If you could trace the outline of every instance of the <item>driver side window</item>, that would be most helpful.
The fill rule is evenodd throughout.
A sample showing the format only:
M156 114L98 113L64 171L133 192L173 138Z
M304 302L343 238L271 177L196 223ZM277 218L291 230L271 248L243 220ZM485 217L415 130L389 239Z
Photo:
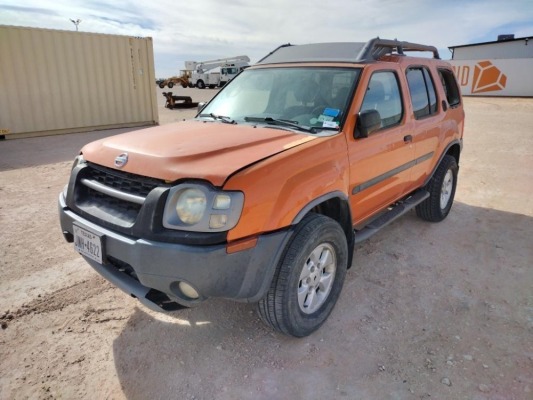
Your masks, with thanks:
M398 81L395 73L391 71L384 71L380 72L375 72L372 76L368 85L361 109L360 111L369 110L378 110L381 120L381 128L386 128L397 124L401 121L403 113L403 109Z

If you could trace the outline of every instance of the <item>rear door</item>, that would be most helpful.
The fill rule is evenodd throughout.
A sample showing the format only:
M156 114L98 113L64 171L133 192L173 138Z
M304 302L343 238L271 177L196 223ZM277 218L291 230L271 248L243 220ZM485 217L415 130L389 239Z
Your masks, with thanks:
M376 109L380 114L382 127L365 138L354 139L350 134L348 138L348 149L350 164L350 186L351 194L350 199L353 219L356 224L363 221L403 196L406 186L409 182L412 164L414 156L414 151L408 131L405 124L405 104L401 89L399 69L382 69L371 73L363 74L360 89L364 88L365 95L359 110Z
M414 150L414 164L412 168L410 180L407 190L410 191L415 189L422 185L431 172L440 155L438 152L439 143L444 143L442 135L442 122L444 117L437 93L435 83L434 73L426 66L411 66L405 71L407 81L413 116L415 123L411 133Z

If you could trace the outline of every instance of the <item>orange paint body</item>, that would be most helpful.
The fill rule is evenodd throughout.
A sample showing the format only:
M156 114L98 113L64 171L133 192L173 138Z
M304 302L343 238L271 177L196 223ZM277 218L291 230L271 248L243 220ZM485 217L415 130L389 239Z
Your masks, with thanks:
M245 197L243 210L238 224L228 232L228 243L290 226L298 214L314 199L332 192L341 192L349 199L353 226L360 224L418 187L429 177L449 143L463 136L463 109L443 111L440 104L446 97L441 84L435 84L439 105L439 112L430 118L415 121L405 77L407 67L427 65L426 59L409 58L393 55L382 57L379 63L352 64L342 63L316 63L305 65L311 67L361 68L359 80L342 131L329 136L321 137L269 127L226 124L218 122L190 121L142 130L100 140L86 146L81 150L86 160L111 168L116 156L122 152L127 152L131 159L122 171L173 182L190 179L204 180L225 190L243 191ZM393 71L400 77L399 83L403 98L403 115L399 124L362 139L354 139L354 131L365 92L362 88L367 86L373 73L380 71ZM401 165L431 152L431 157L359 193L352 194L353 188ZM447 63L435 60L429 66L434 82L438 83L438 68L452 69ZM405 143L403 139L407 134L412 136L411 143ZM286 64L275 66L291 68L297 65ZM258 65L249 69L265 68Z
M259 304L258 311L264 321L280 332L302 338L322 326L338 298L347 269L352 265L355 246L401 216L414 210L422 220L441 222L451 210L456 188L463 132L464 116L459 88L450 65L440 60L436 47L376 38L364 43L322 43L296 46L282 45L229 82L192 120L106 138L85 146L73 165L69 183L59 197L59 214L62 232L89 264L109 281L154 310L167 310L179 306L191 307L211 297L227 298ZM409 51L432 52L432 59L404 56Z

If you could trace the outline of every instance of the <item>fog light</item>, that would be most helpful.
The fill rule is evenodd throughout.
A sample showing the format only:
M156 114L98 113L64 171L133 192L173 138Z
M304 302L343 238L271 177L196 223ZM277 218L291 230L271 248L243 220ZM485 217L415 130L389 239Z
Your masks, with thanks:
M195 299L199 298L199 294L192 286L185 282L181 281L178 286L179 286L180 291L187 297L191 299Z

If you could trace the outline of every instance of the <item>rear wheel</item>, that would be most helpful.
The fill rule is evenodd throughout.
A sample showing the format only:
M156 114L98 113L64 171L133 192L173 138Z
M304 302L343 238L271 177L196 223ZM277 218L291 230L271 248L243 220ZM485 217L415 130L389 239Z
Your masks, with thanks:
M309 335L323 324L331 312L340 294L346 273L348 258L348 249L346 237L340 225L335 221L325 216L314 214L308 214L297 226L293 238L287 247L283 256L278 266L269 290L266 296L258 303L258 310L262 320L276 330L289 335L300 337Z
M159 86L162 90L165 86L165 84L164 83L160 83Z
M174 84L173 82L169 82L168 85L169 88L173 88Z
M450 211L452 206L456 190L458 170L458 166L454 157L449 155L445 155L435 173L429 182L426 188L430 195L427 199L416 207L416 215L425 220L432 222L439 222L446 218Z

